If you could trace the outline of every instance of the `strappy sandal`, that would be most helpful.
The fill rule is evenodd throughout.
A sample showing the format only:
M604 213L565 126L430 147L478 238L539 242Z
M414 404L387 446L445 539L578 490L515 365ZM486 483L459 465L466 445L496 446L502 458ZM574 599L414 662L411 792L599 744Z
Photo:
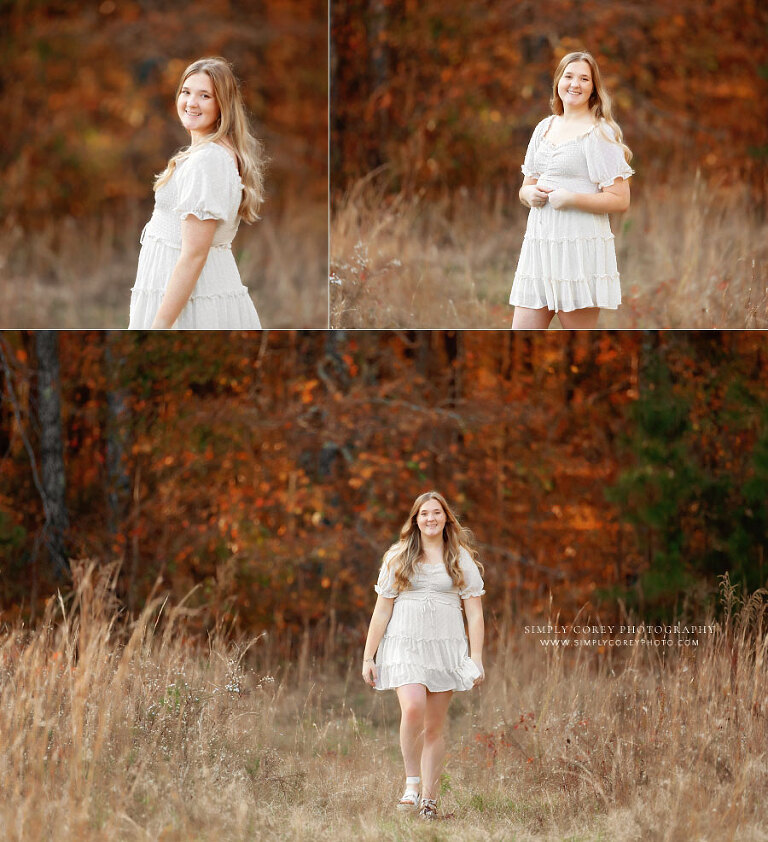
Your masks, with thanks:
M420 776L406 777L406 790L397 805L398 811L406 811L415 810L419 807L420 801L420 795L418 789L411 789L412 786L418 787L420 783Z
M423 819L432 820L437 819L437 814L436 799L422 798L421 801L421 805L419 811L419 817Z

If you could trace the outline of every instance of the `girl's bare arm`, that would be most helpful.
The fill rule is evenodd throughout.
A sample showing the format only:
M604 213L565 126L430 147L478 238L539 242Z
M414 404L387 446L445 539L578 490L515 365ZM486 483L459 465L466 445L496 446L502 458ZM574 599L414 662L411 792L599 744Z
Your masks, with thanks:
M562 189L556 189L549 194L549 202L555 209L572 208L581 210L596 214L619 213L626 211L630 204L630 188L628 180L621 178L617 178L612 185L603 188L600 192L588 194L582 193L576 193Z
M372 686L376 683L376 669L372 660L375 656L392 614L394 603L394 598L389 598L378 595L370 623L364 651L364 658L362 670L362 674L365 681Z
M216 220L201 220L190 214L181 222L182 242L181 252L152 325L152 329L166 329L171 327L178 317L193 291L207 258L216 228Z

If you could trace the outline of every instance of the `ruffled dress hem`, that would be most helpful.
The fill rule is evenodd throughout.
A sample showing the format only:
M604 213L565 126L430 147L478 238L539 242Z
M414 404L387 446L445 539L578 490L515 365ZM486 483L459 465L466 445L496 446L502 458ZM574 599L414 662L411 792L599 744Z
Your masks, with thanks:
M572 312L579 309L594 308L616 310L622 302L619 274L593 276L587 279L569 279L544 280L535 276L519 274L515 278L515 282L508 304L529 309L547 309L554 312Z
M443 666L431 667L407 663L388 661L381 667L377 658L377 673L376 690L386 690L409 684L421 684L431 692L439 692L454 691L461 692L473 689L475 680L482 674L475 663L469 657L465 657L449 669Z
M481 674L474 662L470 662L475 671L473 675L468 667L463 675L458 675L455 682L445 683L440 675L435 681L420 675L415 677L407 674L389 677L386 686L377 684L374 689L381 691L396 689L401 686L412 684L421 684L432 693L443 692L465 692L473 689L475 679Z
M174 324L172 329L185 330L198 330L202 324L208 330L260 330L261 326L247 288L243 286L234 291L212 294L192 294ZM134 287L132 291L131 312L131 330L134 324L141 325L150 324L156 314L165 293L164 289Z

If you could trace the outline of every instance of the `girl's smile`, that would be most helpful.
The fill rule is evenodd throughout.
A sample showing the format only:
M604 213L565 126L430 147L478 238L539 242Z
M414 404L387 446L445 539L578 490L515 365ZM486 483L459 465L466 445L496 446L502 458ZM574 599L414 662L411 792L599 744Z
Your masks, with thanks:
M211 80L207 73L200 72L189 76L184 82L177 101L177 111L182 124L191 135L193 143L205 136L215 132L220 114L220 109L213 93L213 88Z
M593 83L590 65L586 61L580 60L568 64L558 84L558 93L566 110L586 108L593 90Z
M419 511L417 517L417 524L423 536L433 536L441 534L447 520L445 512L439 502L434 499L430 499Z

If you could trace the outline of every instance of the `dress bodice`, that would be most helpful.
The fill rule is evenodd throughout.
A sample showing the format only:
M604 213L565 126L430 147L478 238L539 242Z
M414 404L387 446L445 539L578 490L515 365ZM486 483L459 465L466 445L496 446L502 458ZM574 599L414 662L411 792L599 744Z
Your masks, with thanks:
M175 248L181 248L181 222L188 215L193 215L202 220L215 219L217 223L211 248L230 248L239 226L240 219L238 212L242 196L243 185L238 172L236 163L227 150L218 144L206 143L199 149L194 149L188 157L179 162L169 180L156 191L154 211L142 234L142 244L146 236L158 239Z
M426 600L433 599L460 607L460 599L482 595L484 591L484 584L478 568L468 551L462 547L459 556L459 562L464 578L464 586L460 589L454 584L450 575L443 564L417 563L408 589L398 592L395 588L395 575L389 560L389 553L385 556L375 589L378 594L390 598L410 600Z
M623 148L617 143L610 140L607 135L611 130L607 124L595 124L590 130L575 138L556 145L549 140L548 133L555 116L553 115L540 122L533 133L522 169L526 176L536 177L540 186L564 189L579 193L594 193L614 182L616 178L629 178L634 172L625 161Z

